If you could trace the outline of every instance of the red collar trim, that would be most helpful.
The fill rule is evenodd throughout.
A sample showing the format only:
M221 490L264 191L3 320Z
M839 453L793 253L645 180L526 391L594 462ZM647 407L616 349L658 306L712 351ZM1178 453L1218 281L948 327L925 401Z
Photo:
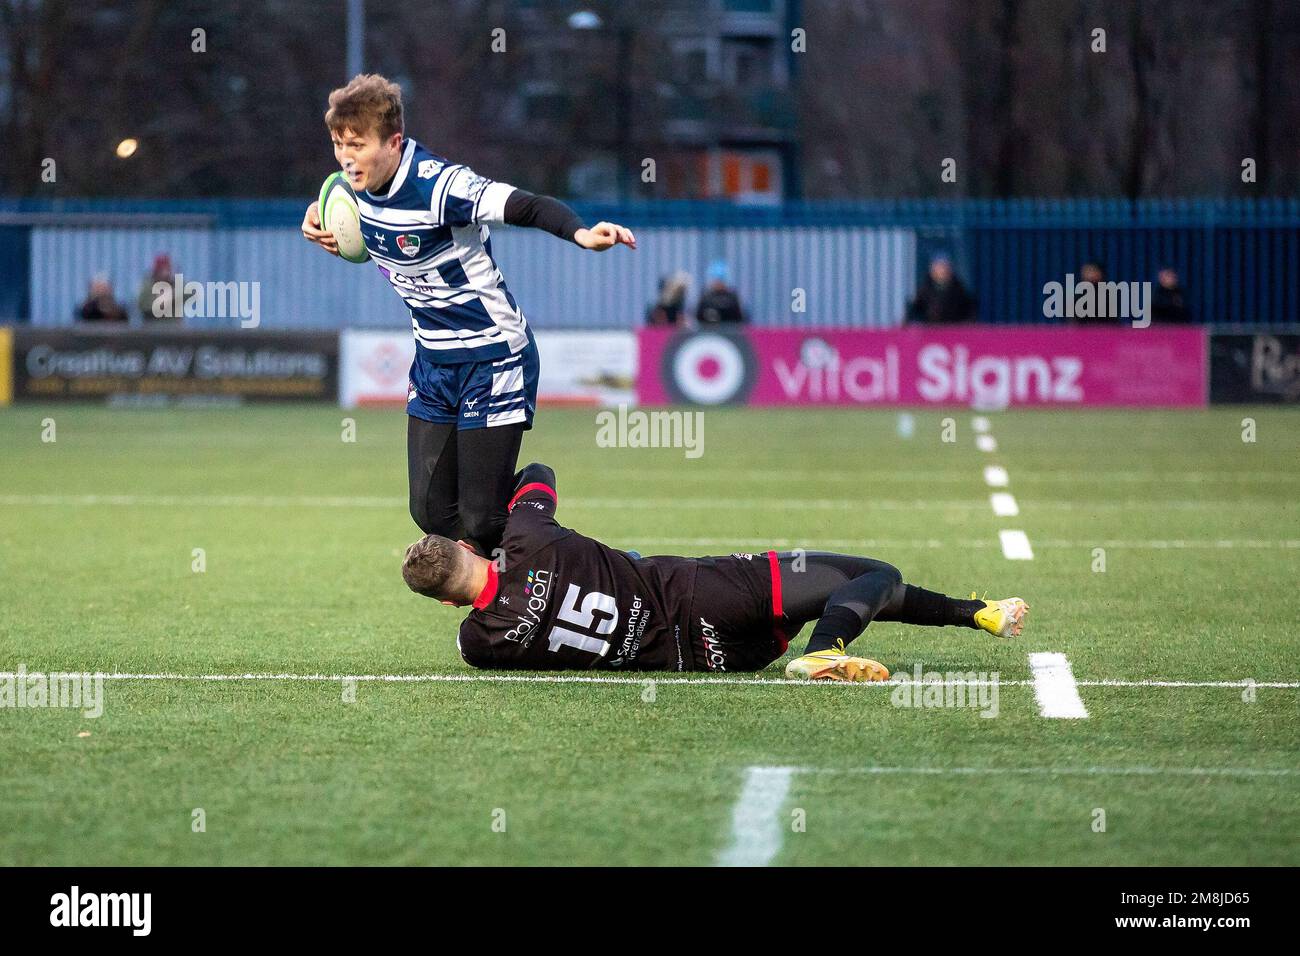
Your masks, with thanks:
M473 609L482 610L492 601L498 591L498 574L495 564L490 562L488 566L487 580L483 588L473 603Z

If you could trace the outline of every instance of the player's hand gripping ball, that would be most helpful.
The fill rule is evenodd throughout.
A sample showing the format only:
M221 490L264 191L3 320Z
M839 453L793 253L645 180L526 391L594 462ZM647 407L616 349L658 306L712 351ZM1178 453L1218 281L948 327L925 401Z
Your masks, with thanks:
M321 229L333 236L340 257L352 263L363 263L370 258L362 235L359 209L354 191L341 172L333 172L324 182L321 188L317 208Z

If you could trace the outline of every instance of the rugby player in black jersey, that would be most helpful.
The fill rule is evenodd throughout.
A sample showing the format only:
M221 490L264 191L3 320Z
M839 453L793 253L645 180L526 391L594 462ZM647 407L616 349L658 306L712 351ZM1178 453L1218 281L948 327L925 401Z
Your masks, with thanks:
M816 622L804 654L786 665L787 678L857 681L887 681L890 672L877 661L848 654L847 647L873 620L979 629L1000 637L1019 636L1028 607L1019 597L995 601L955 598L904 583L898 569L879 560L825 552L741 553L723 557L638 556L614 549L556 523L556 481L552 470L534 462L517 475L499 558L490 562L463 544L430 533L407 548L402 574L411 590L456 606L473 605L459 629L458 648L466 662L480 668L549 670L586 669L717 672L758 671L784 655L790 639L809 623Z

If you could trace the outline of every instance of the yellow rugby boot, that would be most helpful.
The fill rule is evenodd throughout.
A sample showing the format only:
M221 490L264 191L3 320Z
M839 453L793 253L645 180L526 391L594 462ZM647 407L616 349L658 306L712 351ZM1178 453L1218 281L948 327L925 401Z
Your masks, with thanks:
M992 601L984 600L985 607L974 613L974 619L979 627L994 636L1008 638L1017 637L1021 634L1026 616L1029 609L1025 601L1018 597ZM976 599L974 591L970 598Z
M817 680L832 680L854 682L873 682L889 680L889 670L874 660L849 655L842 640L833 648L806 654L789 662L785 669L785 675L788 679Z

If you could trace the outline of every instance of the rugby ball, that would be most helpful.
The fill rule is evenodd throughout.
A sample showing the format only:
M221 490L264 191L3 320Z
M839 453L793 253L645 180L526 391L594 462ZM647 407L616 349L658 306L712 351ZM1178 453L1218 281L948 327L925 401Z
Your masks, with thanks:
M332 233L337 242L339 255L348 262L363 263L370 258L362 236L359 210L355 193L342 172L333 172L324 182L319 193L318 214L323 228Z

